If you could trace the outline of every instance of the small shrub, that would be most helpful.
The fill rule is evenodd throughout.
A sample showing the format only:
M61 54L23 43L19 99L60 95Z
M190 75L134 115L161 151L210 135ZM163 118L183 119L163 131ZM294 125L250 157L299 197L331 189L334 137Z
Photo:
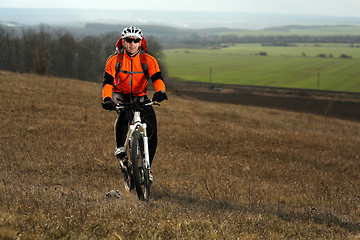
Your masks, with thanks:
M345 54L342 54L338 57L348 59L352 58L353 57Z
M318 54L317 57L320 58L326 58L328 56L325 54Z

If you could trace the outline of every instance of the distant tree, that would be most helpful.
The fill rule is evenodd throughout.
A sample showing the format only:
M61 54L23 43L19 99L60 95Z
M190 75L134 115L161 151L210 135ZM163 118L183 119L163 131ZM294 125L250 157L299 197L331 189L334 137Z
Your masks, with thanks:
M42 75L46 74L48 71L48 70L50 63L50 50L45 48L45 49L34 48L32 51L32 68L35 73Z
M151 36L146 37L148 53L155 57L157 60L159 64L163 76L164 78L167 74L167 70L165 62L163 58L162 46L160 44L155 37Z
M318 54L317 57L320 58L326 58L328 56L325 54Z
M85 36L78 44L76 55L76 59L77 63L76 70L77 78L90 81L99 81L99 78L101 78L105 63L103 58L98 56L102 56L101 54L102 44L99 38L95 36Z
M23 46L23 50L21 58L23 59L23 65L21 68L27 72L32 72L43 74L47 73L42 71L48 71L51 61L50 57L51 57L50 51L53 39L52 36L46 26L41 26L39 33L31 29L27 30L23 30L22 42Z
M162 58L163 56L162 51L162 47L156 39L156 38L150 35L151 36L146 37L147 45L147 47L148 53L152 55L156 58Z
M118 40L121 36L120 32L110 32L100 36L100 38L102 45L104 56L107 58L110 54L114 53L116 46L116 44ZM106 60L105 58L104 62ZM104 64L105 66L105 63Z
M16 46L15 42L16 38L15 34L15 30L10 28L5 28L0 26L0 67L1 69L5 69L14 70L16 65Z
M73 77L74 74L75 54L77 47L77 42L74 37L70 32L63 30L59 30L56 34L56 39L57 39L53 53L54 56L52 60L52 68L54 75L64 77Z

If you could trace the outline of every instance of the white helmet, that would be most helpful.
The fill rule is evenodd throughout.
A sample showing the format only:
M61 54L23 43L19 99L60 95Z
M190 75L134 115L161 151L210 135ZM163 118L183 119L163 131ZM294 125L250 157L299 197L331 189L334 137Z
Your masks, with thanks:
M124 28L122 34L122 38L131 37L136 37L142 39L143 37L142 31L138 28L133 26L128 27Z

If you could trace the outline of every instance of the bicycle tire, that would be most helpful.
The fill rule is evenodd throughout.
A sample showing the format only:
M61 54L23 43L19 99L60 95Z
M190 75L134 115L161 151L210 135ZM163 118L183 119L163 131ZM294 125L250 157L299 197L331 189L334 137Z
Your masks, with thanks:
M139 131L135 131L132 136L131 156L133 171L134 182L138 198L142 201L149 201L150 193L150 185L149 174L148 170L144 168L143 164L144 152L144 146L142 137Z

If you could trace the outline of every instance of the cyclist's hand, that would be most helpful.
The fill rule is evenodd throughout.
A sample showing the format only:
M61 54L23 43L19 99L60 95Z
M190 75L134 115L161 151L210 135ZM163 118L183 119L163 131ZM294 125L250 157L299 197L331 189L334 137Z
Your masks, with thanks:
M166 100L168 99L166 93L163 91L157 91L159 92L155 92L153 96L152 100L158 102L163 102L161 101Z
M104 103L103 101L102 104L103 109L108 110L113 110L115 108L116 104L114 102L110 101L112 100L108 97L104 99Z

